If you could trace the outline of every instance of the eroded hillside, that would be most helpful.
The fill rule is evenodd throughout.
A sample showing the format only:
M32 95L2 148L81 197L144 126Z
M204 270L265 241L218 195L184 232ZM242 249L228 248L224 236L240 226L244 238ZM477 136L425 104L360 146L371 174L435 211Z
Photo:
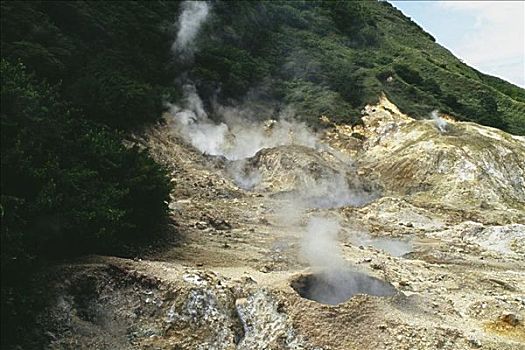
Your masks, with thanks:
M326 130L317 134L302 128L288 127L285 138L242 159L233 156L238 140L230 134L214 150L228 149L228 156L201 154L170 123L153 129L138 142L149 146L154 157L172 170L173 198L170 204L173 223L182 237L174 246L132 260L112 257L92 257L50 271L51 289L55 301L39 317L40 332L46 334L53 349L415 349L520 349L525 341L525 272L525 206L524 189L525 140L488 127L464 122L416 120L402 114L384 97L378 105L365 107L362 126L334 125L325 117ZM262 140L268 143L280 122L259 124ZM313 143L304 143L305 137L297 137L298 130L311 132Z

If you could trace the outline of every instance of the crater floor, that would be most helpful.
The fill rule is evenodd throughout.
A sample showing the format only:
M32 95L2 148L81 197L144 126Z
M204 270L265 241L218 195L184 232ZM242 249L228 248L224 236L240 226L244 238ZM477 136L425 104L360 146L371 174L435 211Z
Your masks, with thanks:
M451 122L444 134L430 121L416 121L402 114L384 97L379 105L366 107L363 126L354 129L343 125L329 125L320 140L329 147L320 151L292 146L288 155L285 147L265 151L248 164L260 170L262 184L250 191L238 187L229 175L225 161L199 154L164 127L153 129L142 141L157 159L172 169L173 198L170 207L173 224L180 238L177 243L133 259L95 256L55 267L47 274L53 302L39 317L39 332L47 334L51 349L461 349L525 349L525 139L471 123ZM338 276L345 297L341 301L324 303L310 299L311 286L321 279L300 252L308 220L316 215L338 220L337 248L353 275ZM295 205L302 192L326 174L343 174L351 191L344 195L367 197L365 202L339 202L334 206ZM331 196L348 189L326 186ZM356 282L363 288L347 293ZM326 296L330 291L316 291Z

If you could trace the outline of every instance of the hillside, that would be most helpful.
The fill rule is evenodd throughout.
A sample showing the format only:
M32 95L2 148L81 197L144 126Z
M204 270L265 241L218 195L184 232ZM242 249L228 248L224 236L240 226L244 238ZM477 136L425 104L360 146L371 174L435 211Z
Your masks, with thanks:
M341 121L358 122L361 109L365 104L375 102L382 91L404 112L419 118L427 118L431 111L437 109L458 118L496 127L515 134L525 134L525 90L499 79L485 75L462 63L407 17L385 1L342 2L302 1L290 2L213 2L208 5L208 14L191 46L192 57L179 52L174 55L169 50L177 28L176 19L181 10L178 2L134 2L127 5L116 2L86 2L69 3L53 2L3 2L2 7L2 56L12 61L20 60L41 79L53 82L61 81L64 96L83 109L89 118L120 128L136 127L159 117L163 99L176 103L182 96L182 82L192 81L210 111L215 100L230 105L244 102L257 112L256 105L264 110L265 114L291 105L302 118L313 123L323 114ZM128 94L116 94L115 90L128 91Z
M190 64L190 77L194 80L201 95L210 98L218 96L219 100L227 103L230 97L251 104L262 101L279 106L292 105L300 116L312 122L321 114L330 116L340 121L358 122L361 108L367 103L375 102L382 91L404 112L419 118L428 118L429 113L436 109L462 119L497 127L516 134L525 134L525 90L496 78L487 76L469 67L435 42L434 38L386 2L366 1L362 2L284 2L244 3L233 6L220 2L212 4L209 17L197 38L195 58Z

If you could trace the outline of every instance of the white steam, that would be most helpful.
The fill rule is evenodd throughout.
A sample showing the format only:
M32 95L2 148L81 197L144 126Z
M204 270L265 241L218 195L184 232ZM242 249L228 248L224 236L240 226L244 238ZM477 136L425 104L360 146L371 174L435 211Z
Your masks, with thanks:
M347 264L343 257L338 238L338 234L341 228L337 220L316 216L310 218L300 247L301 257L307 261L313 270L308 282L304 285L299 287L301 295L313 300L323 303L335 305L347 300L355 294L364 293L377 296L390 296L396 293L395 288L390 284L356 271Z
M297 144L314 147L317 139L304 124L289 120L283 115L279 121L255 122L250 110L213 105L213 114L222 122L216 122L210 119L199 96L193 83L189 79L184 79L183 94L183 100L177 104L168 103L171 125L174 131L182 137L195 148L204 154L223 157L232 162L227 170L240 187L247 189L251 188L259 182L261 177L256 169L250 169L245 166L245 159L254 156L260 149L275 147L282 145ZM191 59L196 49L195 41L201 27L208 17L210 10L208 3L204 1L184 1L181 6L182 10L178 20L178 30L176 39L172 46L172 50L182 59Z
M222 154L221 148L225 141L227 130L226 124L216 124L209 120L204 108L201 100L197 94L194 86L189 84L184 86L184 108L173 104L168 104L170 109L169 112L172 117L172 128L194 147L203 153L214 155L218 155Z
M300 251L301 255L316 272L325 271L344 266L344 260L342 257L342 252L339 245L338 234L341 228L339 222L333 219L321 217L315 216L310 218L300 246Z
M184 1L181 6L183 9L178 21L178 31L176 40L172 46L172 50L177 53L182 55L184 57L191 57L195 50L194 41L198 33L200 28L205 21L209 13L209 5L204 1Z
M438 112L439 111L435 110L431 112L431 116L434 121L436 126L440 132L440 133L444 133L447 131L448 123L444 119L440 117Z
M354 189L350 187L346 176L342 173L337 173L330 177L318 179L311 183L306 184L299 192L299 200L308 208L336 208L348 206L361 206L372 201L376 197L371 193L367 193L360 189L358 183Z
M215 106L215 113L224 121L216 123L210 119L204 109L203 104L193 85L188 84L184 86L184 97L182 106L169 104L172 128L195 148L204 154L224 157L229 160L241 160L254 156L260 149L295 144L311 147L315 147L317 140L316 136L302 123L282 119L278 121L272 120L264 122L251 121L252 117L249 110L231 107Z
M243 189L248 190L252 189L260 183L262 179L262 175L260 171L256 168L248 167L245 158L237 161L232 162L230 166L227 171L237 185L238 186Z
M372 246L378 249L380 249L393 256L399 257L404 255L413 251L413 244L411 240L405 239L397 239L382 237L373 237L363 232L357 232L351 235L350 240L354 245L359 246Z
M260 150L266 148L272 148L285 145L301 145L313 148L316 143L316 138L308 129L305 124L286 119L274 120L269 120L265 122L249 122L250 117L243 111L230 107L219 107L217 111L227 125L229 137L223 145L223 156L231 160L237 160L252 157Z

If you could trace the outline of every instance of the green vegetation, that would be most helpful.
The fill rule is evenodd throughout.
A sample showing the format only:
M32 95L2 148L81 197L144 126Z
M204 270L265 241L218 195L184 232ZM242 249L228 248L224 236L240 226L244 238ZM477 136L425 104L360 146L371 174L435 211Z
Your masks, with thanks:
M255 90L260 96L294 106L299 115L313 123L320 114L330 115L335 121L358 122L361 108L367 103L374 103L382 91L406 113L418 118L428 118L429 113L435 109L451 114L460 119L497 127L515 134L525 134L525 91L503 80L485 75L467 66L435 42L434 38L386 2L366 1L359 2L339 1L328 2L314 1L274 1L268 2L214 3L210 18L199 36L197 52L190 76L197 82L199 92L208 99L217 98L224 104L233 100L241 101L249 89Z
M117 133L86 120L66 102L61 99L55 88L47 84L33 81L26 73L22 64L13 65L2 59L1 68L1 126L2 130L1 177L2 240L1 249L2 279L2 314L7 317L18 314L6 304L9 287L24 282L36 259L64 257L93 252L128 253L120 245L143 242L159 229L159 224L164 223L166 210L164 202L168 198L169 188L168 181L161 168L142 151L127 149L123 146ZM9 326L10 322L2 322L2 326Z
M8 262L23 261L23 256L58 255L108 251L123 242L133 242L153 231L167 211L165 203L169 190L164 170L150 159L146 152L125 148L122 143L126 130L132 130L160 119L163 109L163 96L171 96L175 90L170 87L177 71L170 63L171 26L178 7L178 3L148 2L1 2L2 98L1 111L2 131L2 244L2 268L8 268Z
M2 2L1 32L1 47L2 57L12 62L20 60L39 78L54 84L60 82L60 92L62 96L84 111L86 118L120 129L139 127L144 123L158 120L162 111L162 100L159 96L172 94L170 87L177 73L176 68L169 64L171 58L170 47L174 35L170 31L178 9L178 3L150 2L109 2L89 1L85 2L47 1L19 1L15 2Z
M35 270L46 261L90 253L127 255L159 235L166 221L168 195L170 190L165 170L151 159L146 151L123 146L126 133L158 120L162 113L163 96L174 94L171 84L177 72L170 64L170 45L172 36L169 29L177 10L178 3L68 2L1 2L1 186L2 348L21 341L26 331L30 330L35 310L41 303L41 296L32 295L30 285Z
M26 73L22 64L13 65L3 60L1 64L2 142L2 206L5 217L2 228L2 266L6 268L13 257L22 258L21 254L30 253L20 247L32 247L30 251L56 255L81 253L92 250L103 251L119 242L136 240L145 232L150 231L156 222L161 222L165 211L163 201L167 199L168 183L161 170L144 152L136 149L127 149L122 145L118 134L86 120L66 102L61 99L55 88L45 83L34 83Z

